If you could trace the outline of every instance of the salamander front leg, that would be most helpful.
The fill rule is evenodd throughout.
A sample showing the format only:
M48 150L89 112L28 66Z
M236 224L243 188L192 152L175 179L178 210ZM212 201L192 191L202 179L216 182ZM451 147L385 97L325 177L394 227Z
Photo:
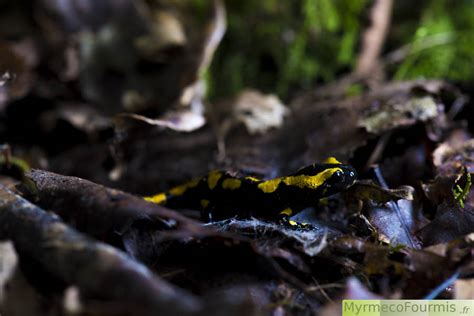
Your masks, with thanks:
M291 208L286 208L286 209L280 212L279 214L279 218L278 223L279 223L290 229L301 230L311 230L315 228L314 226L308 223L302 222L304 223L297 222L289 218L293 215L293 212Z

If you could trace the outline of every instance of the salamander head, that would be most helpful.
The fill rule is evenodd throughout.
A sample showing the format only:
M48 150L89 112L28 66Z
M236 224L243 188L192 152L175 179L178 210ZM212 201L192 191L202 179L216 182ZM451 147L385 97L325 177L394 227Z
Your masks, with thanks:
M355 169L349 165L339 164L336 168L340 169L336 171L326 181L327 186L331 187L331 191L335 193L346 190L354 184L357 178L357 174ZM333 168L332 166L328 168Z
M293 179L297 180L302 178L303 181L299 182L304 184L300 186L309 189L321 188L322 196L323 197L329 196L345 190L355 183L357 176L356 170L351 165L343 164L333 158L327 160L323 163L310 165L300 170L294 174Z

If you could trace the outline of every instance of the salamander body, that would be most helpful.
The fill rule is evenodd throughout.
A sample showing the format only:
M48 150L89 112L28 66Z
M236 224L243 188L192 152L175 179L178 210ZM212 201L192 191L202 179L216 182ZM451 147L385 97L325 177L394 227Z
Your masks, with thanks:
M341 163L332 157L327 159L322 163L309 165L290 175L268 180L262 180L251 177L237 177L225 172L217 171L210 172L207 176L195 179L173 188L168 191L144 198L155 203L162 204L174 209L201 209L202 220L209 221L220 220L236 216L245 218L254 217L265 219L274 219L288 218L306 208L315 205L319 199L338 193L353 185L356 179L356 171L352 166Z

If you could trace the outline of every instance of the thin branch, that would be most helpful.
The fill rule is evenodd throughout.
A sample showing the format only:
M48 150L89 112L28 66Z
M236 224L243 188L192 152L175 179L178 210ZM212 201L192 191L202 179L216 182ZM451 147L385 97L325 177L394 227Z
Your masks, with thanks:
M96 237L102 237L109 232L124 233L136 220L146 220L157 225L157 228L165 229L176 229L185 233L196 233L209 231L197 222L167 208L146 201L141 197L103 186L77 177L65 176L42 170L35 169L25 175L36 185L35 197L40 206L46 209L52 210L62 217L66 222L73 223L78 229Z
M379 57L389 28L393 3L393 0L376 0L372 8L370 15L372 23L370 27L364 32L362 40L362 49L358 56L355 73L364 76L370 76L373 71L377 68L379 61Z
M415 43L410 43L403 46L391 52L385 56L383 62L384 66L401 62L410 55L419 53L424 50L439 46L450 44L453 40L453 36L452 32L446 32L444 33L439 33L425 38Z

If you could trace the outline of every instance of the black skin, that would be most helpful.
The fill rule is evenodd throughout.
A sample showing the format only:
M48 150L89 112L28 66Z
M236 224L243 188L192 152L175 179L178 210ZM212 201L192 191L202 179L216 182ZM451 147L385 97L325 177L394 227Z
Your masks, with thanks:
M188 188L182 195L177 196L167 193L167 199L165 206L177 209L201 209L202 219L206 221L212 221L221 220L233 217L246 218L255 217L263 219L287 221L290 216L280 214L284 209L291 208L293 215L308 207L316 205L319 199L344 191L355 183L357 173L352 166L344 164L323 164L310 165L299 170L290 176L304 175L313 176L329 168L339 168L343 171L337 171L320 186L314 189L289 186L282 182L273 193L264 193L257 185L263 181L255 181L242 177L237 177L224 173L213 190L209 189L207 176L200 179L198 185L192 188ZM226 179L237 179L241 181L240 187L234 190L222 188L222 182ZM204 209L201 204L202 199L210 201Z

